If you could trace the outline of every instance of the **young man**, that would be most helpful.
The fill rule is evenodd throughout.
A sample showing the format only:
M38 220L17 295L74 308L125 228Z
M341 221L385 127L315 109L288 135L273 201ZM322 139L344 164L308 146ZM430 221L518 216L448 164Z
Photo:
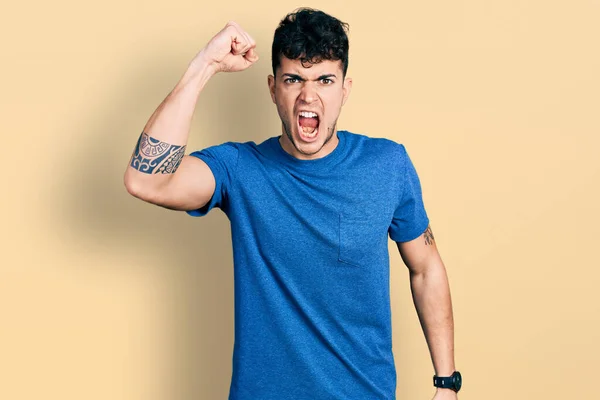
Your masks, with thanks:
M395 399L396 380L392 344L389 280L388 236L395 241L408 268L414 300L438 378L435 400L455 399L461 378L454 368L452 307L446 272L436 247L422 200L420 181L404 146L387 139L370 137L336 129L336 121L352 87L352 80L346 76L348 64L348 25L322 12L303 8L284 17L276 31L272 48L273 75L268 77L268 86L282 123L282 133L259 144L227 142L184 155L192 116L199 93L213 74L245 70L258 60L254 39L235 22L229 22L192 60L184 76L151 117L141 135L124 177L128 192L144 201L199 217L218 206L230 219L234 257L235 297L235 339L229 400L314 399L366 400Z

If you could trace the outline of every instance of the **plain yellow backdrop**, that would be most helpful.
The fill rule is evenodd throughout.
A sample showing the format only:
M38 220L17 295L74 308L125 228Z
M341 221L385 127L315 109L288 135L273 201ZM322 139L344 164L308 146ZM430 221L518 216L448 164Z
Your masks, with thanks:
M456 366L465 375L460 400L598 399L597 379L600 344L599 181L600 111L600 3L596 1L497 0L368 2L318 1L308 4L287 1L211 2L172 0L82 2L61 0L4 5L1 20L1 131L3 147L2 214L2 252L0 284L0 399L123 400L227 399L233 340L233 277L230 232L227 218L219 209L200 219L144 203L127 194L121 181L131 153L145 122L179 79L193 56L232 18L255 38L260 61L243 73L216 75L199 98L188 151L231 140L259 142L280 133L280 122L267 90L272 32L285 14L303 5L319 8L350 24L350 74L354 81L353 91L342 112L338 128L405 143L420 176L426 208L450 280L455 314ZM430 399L433 393L431 361L410 296L408 275L394 244L390 241L394 346L398 377L397 399Z

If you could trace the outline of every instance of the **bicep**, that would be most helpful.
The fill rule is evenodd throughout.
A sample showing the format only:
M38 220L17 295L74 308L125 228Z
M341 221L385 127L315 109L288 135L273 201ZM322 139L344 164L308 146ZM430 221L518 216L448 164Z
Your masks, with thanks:
M191 210L200 208L209 202L214 193L216 185L215 178L210 168L202 159L193 156L185 155L176 171L156 193L155 198L151 200L152 203L169 209L178 210Z
M436 260L440 259L439 254L432 231L430 226L428 225L425 231L420 235L414 239L404 242L396 242L400 254L403 261L412 273L423 273L429 264L430 265L432 260Z

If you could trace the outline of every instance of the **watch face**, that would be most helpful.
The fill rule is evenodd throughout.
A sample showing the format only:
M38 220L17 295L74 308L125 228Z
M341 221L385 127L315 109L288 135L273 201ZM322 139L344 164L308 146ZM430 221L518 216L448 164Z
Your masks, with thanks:
M460 389L462 385L462 377L460 373L461 372L456 371L455 372L452 376L453 384L456 391L460 390Z

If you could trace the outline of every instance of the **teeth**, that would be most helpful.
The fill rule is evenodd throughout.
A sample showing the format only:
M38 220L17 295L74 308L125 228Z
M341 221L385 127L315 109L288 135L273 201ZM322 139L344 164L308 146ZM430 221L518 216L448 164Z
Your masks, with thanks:
M302 116L308 118L316 118L317 116L317 114L313 112L309 112L304 111L300 112L300 116Z

